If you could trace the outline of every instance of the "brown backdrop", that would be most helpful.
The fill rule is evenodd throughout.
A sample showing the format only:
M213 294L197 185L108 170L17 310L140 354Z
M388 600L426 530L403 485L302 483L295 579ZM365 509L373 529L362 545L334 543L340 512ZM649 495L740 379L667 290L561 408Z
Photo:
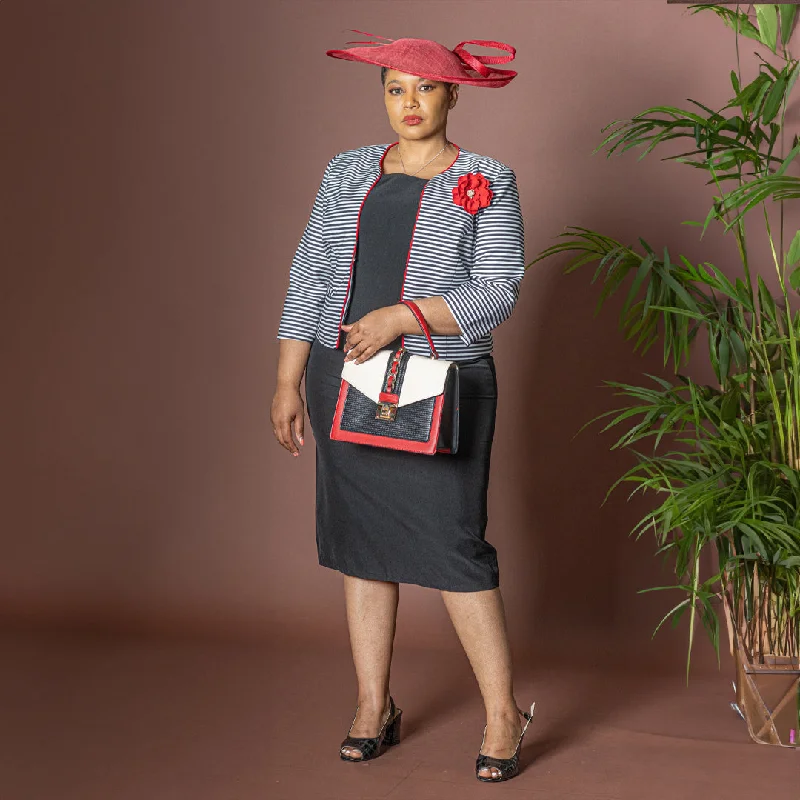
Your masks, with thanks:
M229 635L346 637L340 575L317 565L314 529L314 440L307 422L305 451L295 460L273 440L269 418L277 355L276 331L290 264L327 159L346 148L396 140L383 111L378 69L327 58L323 52L358 37L349 27L391 37L425 36L453 46L463 39L493 38L516 45L518 78L500 92L464 86L447 132L457 144L510 163L519 178L529 260L569 223L590 227L632 243L639 237L694 259L737 264L734 242L713 230L703 243L681 220L704 218L710 196L699 173L672 163L591 155L605 124L655 104L684 104L687 96L722 106L734 57L732 36L714 17L697 17L659 0L614 2L372 2L228 0L159 1L5 0L0 6L0 88L5 110L0 135L2 188L3 506L0 612L7 623L149 629ZM603 379L637 382L644 371L662 372L659 352L635 357L617 329L615 302L596 319L589 272L565 277L556 261L529 270L514 317L495 332L500 398L492 467L488 538L496 545L515 649L583 661L624 653L650 663L679 664L686 630L649 635L674 596L636 592L669 579L654 557L651 537L635 543L626 534L648 505L627 502L622 488L601 508L606 489L632 462L597 425L574 438L581 424L617 403ZM408 585L402 589L398 641L451 649L459 647L437 592ZM701 639L702 663L711 668L710 648Z

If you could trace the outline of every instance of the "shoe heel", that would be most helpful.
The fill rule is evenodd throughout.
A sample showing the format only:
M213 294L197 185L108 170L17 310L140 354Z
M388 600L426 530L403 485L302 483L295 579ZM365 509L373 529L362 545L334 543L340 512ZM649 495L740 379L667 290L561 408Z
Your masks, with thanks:
M360 737L351 737L349 732L340 746L340 756L342 760L357 762L368 761L381 755L388 747L399 743L400 739L401 710L396 707L390 695L390 710L386 721L379 732L378 736L370 738ZM343 752L344 747L353 747L361 752L361 757L352 757ZM392 722L387 722L390 717Z
M386 746L392 746L398 744L400 741L401 727L401 719L402 711L398 711L392 723L387 728L385 739Z

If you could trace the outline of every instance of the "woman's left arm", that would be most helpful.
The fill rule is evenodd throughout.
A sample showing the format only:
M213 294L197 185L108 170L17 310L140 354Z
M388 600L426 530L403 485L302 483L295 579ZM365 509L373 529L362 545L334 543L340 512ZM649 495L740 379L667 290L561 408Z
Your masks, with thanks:
M459 336L466 345L470 345L504 322L511 314L519 296L519 286L525 271L524 248L524 229L515 174L508 166L490 183L493 195L489 205L479 210L475 221L475 249L469 279L444 294L422 298L413 298L434 334ZM379 348L399 334L420 334L419 324L409 308L400 303L379 309L365 316L357 331L350 335L353 324L342 326L348 334L344 349L348 352L345 360L367 360Z
M519 295L519 286L525 272L524 241L524 228L515 173L508 166L490 183L493 194L490 204L478 211L475 223L476 227L474 257L468 280L441 296L458 327L456 333L466 345L470 345L504 322L511 315Z
M458 336L468 346L498 326L510 316L519 296L519 286L525 271L524 252L524 228L515 173L511 168L505 168L491 184L493 195L489 205L479 210L476 220L474 260L471 266L469 279L443 295L415 300L433 333ZM402 333L419 333L419 326L410 310L401 304L397 311L398 319L402 319Z

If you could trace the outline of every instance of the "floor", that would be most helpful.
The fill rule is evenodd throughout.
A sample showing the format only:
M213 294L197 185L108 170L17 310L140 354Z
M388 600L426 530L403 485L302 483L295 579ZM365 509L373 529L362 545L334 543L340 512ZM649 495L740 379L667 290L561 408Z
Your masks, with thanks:
M730 708L732 693L728 671L692 678L687 688L683 675L575 665L572 669L544 664L518 666L517 699L523 707L538 702L521 757L522 775L498 787L477 782L473 767L483 728L482 708L468 661L459 653L405 648L395 653L391 691L404 712L402 742L377 760L357 765L339 760L338 747L355 713L355 688L349 650L300 642L227 642L101 635L8 631L0 636L0 799L5 800L445 800L504 796L545 800L749 800L757 796L786 800L800 798L800 751L752 744L743 723Z

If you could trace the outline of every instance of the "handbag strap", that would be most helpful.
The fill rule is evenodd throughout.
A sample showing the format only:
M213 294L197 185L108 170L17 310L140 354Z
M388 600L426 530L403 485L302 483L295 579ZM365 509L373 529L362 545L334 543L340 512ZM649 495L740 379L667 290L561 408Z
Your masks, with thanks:
M429 327L422 313L416 303L410 300L403 299L399 301L410 308L428 341L428 342L433 358L437 358L439 357L432 340Z

